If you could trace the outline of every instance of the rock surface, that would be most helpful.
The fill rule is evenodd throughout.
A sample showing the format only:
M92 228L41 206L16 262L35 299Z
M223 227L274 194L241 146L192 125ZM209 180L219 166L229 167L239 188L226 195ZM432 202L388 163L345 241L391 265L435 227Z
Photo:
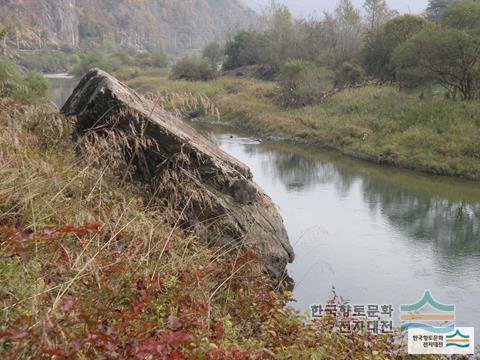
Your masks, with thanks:
M123 49L134 49L141 50L162 49L168 52L175 53L181 50L189 50L200 49L212 41L221 42L227 41L227 36L232 30L247 29L257 24L257 15L239 0L185 0L179 1L149 0L0 0L0 28L4 27L8 29L7 43L11 48L24 50L94 48L102 49L113 46Z
M137 179L154 187L156 196L175 208L177 213L181 213L183 226L194 230L201 239L227 248L250 247L259 255L271 277L277 279L283 274L288 262L293 262L294 254L281 217L272 201L252 180L252 175L249 168L211 143L180 119L160 109L152 102L142 97L114 78L101 70L93 69L84 77L62 109L63 115L76 117L76 137L91 133L104 134L114 131L130 139L130 149L135 149L126 160L134 166Z

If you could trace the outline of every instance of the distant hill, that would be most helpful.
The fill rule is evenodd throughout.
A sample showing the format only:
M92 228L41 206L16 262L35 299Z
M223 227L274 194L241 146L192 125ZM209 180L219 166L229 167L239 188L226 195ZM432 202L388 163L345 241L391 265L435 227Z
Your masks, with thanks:
M63 49L86 48L116 48L155 49L162 48L169 52L183 51L201 48L210 41L223 41L231 34L241 29L255 26L257 19L256 13L247 7L239 0L0 0L0 27L7 28L8 32L7 45L19 49Z

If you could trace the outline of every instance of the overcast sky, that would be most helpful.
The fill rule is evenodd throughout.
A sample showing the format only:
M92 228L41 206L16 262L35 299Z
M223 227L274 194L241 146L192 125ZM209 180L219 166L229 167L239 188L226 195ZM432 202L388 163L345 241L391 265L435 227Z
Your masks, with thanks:
M324 10L333 10L337 4L337 0L277 0L277 1L286 5L290 8L295 15L307 16L314 13L321 15ZM390 7L399 11L402 13L420 13L427 7L428 0L386 0ZM244 0L248 5L256 10L259 10L269 3L269 0ZM351 0L355 5L360 8L365 0Z

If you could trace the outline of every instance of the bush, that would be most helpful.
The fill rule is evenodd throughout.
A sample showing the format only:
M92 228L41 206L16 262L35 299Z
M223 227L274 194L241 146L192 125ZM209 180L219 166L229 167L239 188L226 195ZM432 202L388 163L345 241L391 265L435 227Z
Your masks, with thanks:
M90 69L95 68L99 68L105 71L109 72L113 72L119 69L122 64L120 60L116 57L111 55L105 54L98 52L91 52L84 57L80 62L71 72L75 77L80 78L87 73Z
M162 52L153 52L151 53L141 53L137 54L134 61L136 65L142 68L150 67L157 68L164 68L168 66L169 60L166 54Z
M262 60L265 56L264 52L267 42L266 36L253 31L242 31L237 33L234 39L228 43L227 42L225 53L227 57L223 66L225 70L233 70L246 65L256 65L264 63Z
M319 67L312 63L301 60L288 60L281 68L277 78L280 86L280 102L282 106L289 107L298 107L310 105L320 102L333 88L332 75L330 71L324 68Z
M78 56L73 54L68 54L63 52L57 51L50 51L36 54L22 55L18 62L18 64L27 69L31 71L36 71L46 73L66 72L69 69L77 64L80 60Z
M29 73L25 80L28 90L28 97L31 99L44 99L48 96L48 92L49 88L48 81L42 74L36 71L34 71Z
M202 53L202 57L210 61L211 63L216 65L222 63L222 61L224 57L224 48L217 43L213 42L208 45L204 48Z
M349 63L345 63L336 71L335 78L335 87L341 87L339 88L347 87L352 85L356 85L364 80L365 76L363 69L359 66L354 64Z
M11 97L26 103L31 103L45 100L48 96L48 82L40 72L30 72L25 78L19 66L5 58L0 58L0 97Z
M123 81L125 81L133 79L141 75L143 70L138 67L134 66L125 66L127 67L123 67L117 71L116 72L115 74L117 78Z
M171 74L171 78L177 80L200 81L206 81L215 79L218 75L218 71L215 65L211 64L207 59L191 56L184 58L180 60L173 66Z

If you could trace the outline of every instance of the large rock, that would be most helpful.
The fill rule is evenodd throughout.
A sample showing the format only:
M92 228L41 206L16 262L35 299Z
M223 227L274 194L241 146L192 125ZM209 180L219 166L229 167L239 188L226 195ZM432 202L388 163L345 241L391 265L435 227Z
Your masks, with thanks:
M263 261L270 276L277 279L283 274L288 262L293 262L294 254L281 218L273 202L252 180L252 175L249 168L211 143L180 119L166 112L101 70L93 69L84 77L62 109L64 115L77 117L76 136L82 136L91 132L110 135L112 130L128 138L129 148L126 161L134 167L137 180L152 186L156 197L162 200L165 207L173 206L176 213L182 215L182 225L196 231L200 238L230 248L251 247Z

